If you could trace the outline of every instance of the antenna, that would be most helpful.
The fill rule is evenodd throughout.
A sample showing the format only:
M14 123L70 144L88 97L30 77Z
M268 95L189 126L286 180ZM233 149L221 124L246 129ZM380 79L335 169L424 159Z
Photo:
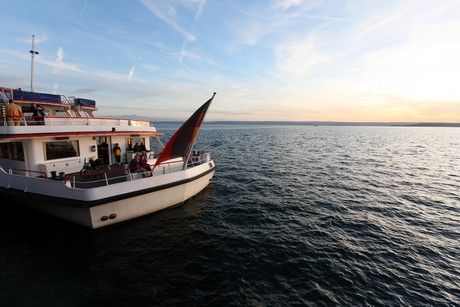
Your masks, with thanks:
M36 51L35 50L35 46L34 35L32 35L32 48L29 52L31 53L31 92L34 92L34 56L40 54Z

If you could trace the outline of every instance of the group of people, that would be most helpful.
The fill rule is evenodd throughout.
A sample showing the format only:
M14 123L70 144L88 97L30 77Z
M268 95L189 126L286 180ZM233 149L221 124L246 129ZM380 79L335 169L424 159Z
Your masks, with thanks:
M145 145L142 141L140 144L137 142L136 142L133 148L133 151L139 153L146 152L147 150Z
M141 173L145 177L152 176L152 170L150 165L147 160L145 146L143 142L140 143L142 144L136 143L133 149L137 152L129 164L129 168L131 173ZM115 143L115 146L113 148L113 152L116 162L120 165L121 155L121 149L118 143Z
M151 168L146 158L145 154L136 154L132 160L130 161L129 166L131 172L140 173L144 176L151 176Z
M8 121L8 125L13 126L21 126L21 120L24 116L23 112L22 107L18 105L11 99L9 99L9 103L6 108L6 113ZM37 124L44 125L44 118L45 114L44 112L44 108L32 102L31 108L32 106L32 116Z

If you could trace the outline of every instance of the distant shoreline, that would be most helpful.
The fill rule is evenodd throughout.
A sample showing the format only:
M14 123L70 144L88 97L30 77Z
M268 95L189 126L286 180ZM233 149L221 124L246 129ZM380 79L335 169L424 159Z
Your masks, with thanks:
M206 121L202 124L207 125L274 125L297 126L383 126L392 127L390 126L399 127L460 127L460 123L439 123L435 122L419 123L413 122L415 123L383 122L345 122L323 121ZM160 124L165 124L170 123L172 124L181 123L181 121L165 120L166 121L156 120L153 122Z
M460 122L351 122L329 121L245 121L213 120L215 121L205 120L203 124L206 125L262 125L295 126L374 126L397 127L460 127ZM184 121L171 119L155 119L150 117L146 117L134 115L122 115L115 118L126 118L152 121L155 124L182 124Z

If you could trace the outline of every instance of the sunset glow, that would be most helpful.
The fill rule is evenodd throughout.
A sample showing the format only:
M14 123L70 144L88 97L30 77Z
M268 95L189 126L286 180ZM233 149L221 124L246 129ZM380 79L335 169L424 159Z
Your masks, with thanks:
M135 114L160 119L183 119L202 101L216 90L217 94L212 110L208 115L209 120L353 121L460 122L460 2L451 0L413 1L295 1L285 0L264 2L236 1L225 2L205 0L181 1L144 0L126 3L112 3L109 11L105 4L90 0L72 4L55 0L30 2L21 0L3 4L0 21L4 43L0 49L0 82L2 86L29 88L30 82L30 37L35 34L37 50L35 80L36 91L51 92L95 98L105 115Z

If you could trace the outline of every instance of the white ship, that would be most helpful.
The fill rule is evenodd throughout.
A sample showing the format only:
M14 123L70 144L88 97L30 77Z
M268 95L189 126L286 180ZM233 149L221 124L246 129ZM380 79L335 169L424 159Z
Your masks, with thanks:
M215 94L205 103L182 125L164 147L159 138L162 134L149 121L118 118L101 118L94 115L97 108L94 100L52 94L29 92L18 89L0 87L0 193L7 197L54 216L94 229L128 220L179 204L199 193L210 183L215 171L215 164L208 152L196 152L192 148L207 110ZM149 165L144 167L132 167L131 159L144 154ZM9 100L22 109L23 116L8 116ZM44 113L33 116L32 104L42 106ZM115 155L117 143L120 150L120 163Z

